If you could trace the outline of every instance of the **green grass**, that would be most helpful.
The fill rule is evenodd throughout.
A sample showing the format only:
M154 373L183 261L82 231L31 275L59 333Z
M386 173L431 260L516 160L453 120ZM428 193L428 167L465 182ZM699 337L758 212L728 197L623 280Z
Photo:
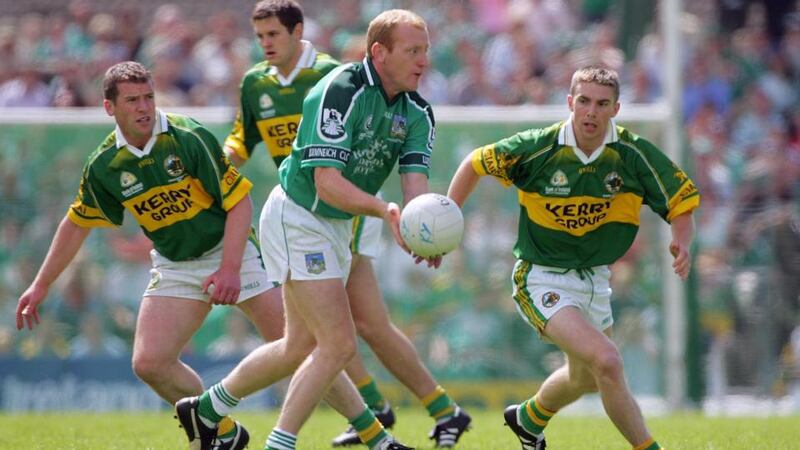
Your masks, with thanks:
M0 415L0 449L78 449L83 450L104 449L187 449L185 438L170 413L139 414L108 413L104 414L50 414ZM761 418L757 419L735 418L706 418L697 414L648 419L649 426L660 443L670 450L707 450L800 449L800 417ZM547 429L548 449L630 449L606 417L557 417ZM516 439L503 425L501 411L473 411L473 429L465 434L458 446L458 450L479 450L520 449ZM299 442L301 449L330 449L329 440L346 426L344 420L329 409L324 408L317 411L302 431ZM398 411L398 423L393 432L405 443L421 449L432 449L432 442L426 438L433 422L421 411L414 408ZM260 450L277 417L277 412L255 414L245 413L237 415L251 433L251 449Z

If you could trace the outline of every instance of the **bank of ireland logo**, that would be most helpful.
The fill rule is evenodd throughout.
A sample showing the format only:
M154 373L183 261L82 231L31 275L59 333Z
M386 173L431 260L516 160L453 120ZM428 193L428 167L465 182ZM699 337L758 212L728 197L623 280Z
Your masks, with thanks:
M179 177L184 173L185 169L182 161L177 155L171 154L164 160L164 167L166 171L170 176L175 177Z
M559 302L560 298L559 294L553 291L545 293L542 297L542 303L545 308L550 308L554 306Z
M604 185L607 191L613 195L619 192L624 183L622 178L615 172L610 172L604 179Z
M568 185L568 179L564 172L560 170L557 170L552 177L550 183L553 186L558 186L556 187L564 186Z
M262 94L259 99L259 105L262 110L265 110L273 107L273 101L269 95L267 94Z
M339 139L344 137L345 133L344 131L343 118L342 114L337 110L330 108L324 108L321 120L321 126L320 130L324 137L332 139Z
M307 271L312 274L319 274L326 270L324 254L320 252L316 253L309 253L305 254L305 260Z
M129 172L125 171L123 171L120 176L120 184L122 188L127 188L133 185L137 180L136 176Z
M406 137L406 118L403 116L395 114L392 119L392 123L390 131L390 136L394 138L403 139Z

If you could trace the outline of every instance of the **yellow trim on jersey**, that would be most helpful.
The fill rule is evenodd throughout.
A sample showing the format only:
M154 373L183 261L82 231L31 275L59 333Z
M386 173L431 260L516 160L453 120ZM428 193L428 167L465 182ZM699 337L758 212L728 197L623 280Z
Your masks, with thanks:
M87 206L78 199L68 208L67 216L71 221L77 225L85 228L104 227L115 227L117 226L105 218L99 209Z
M282 156L285 157L291 154L293 142L296 136L299 124L302 114L292 114L263 120L259 120L256 124L260 134L270 154L273 158Z
M189 220L202 211L207 209L213 204L213 198L204 190L200 181L192 177L187 177L180 182L168 185L155 187L122 203L140 225L150 232L154 231L184 220Z
M670 221L675 217L693 210L698 207L700 203L700 197L696 188L691 180L686 179L686 180L678 191L669 201L669 212L666 219Z
M244 143L245 136L244 135L244 129L241 118L241 111L238 111L235 119L232 131L226 139L223 146L231 148L238 157L245 161L249 159L250 155Z
M495 145L491 144L480 148L473 151L472 156L472 166L476 173L481 176L490 175L496 177L501 184L506 187L510 186L512 182L507 175L507 168L515 162L518 158L500 159L495 151Z
M537 193L524 192L519 190L519 203L524 206L531 221L540 226L554 230L568 233L574 236L582 236L610 222L618 222L639 225L639 215L642 203L642 198L632 193L620 193L611 198L607 199L588 196L579 196L562 198L554 197L544 197Z
M227 170L220 182L223 200L222 208L227 211L234 207L237 203L247 195L252 188L252 183L246 178L241 175L235 166L229 165Z

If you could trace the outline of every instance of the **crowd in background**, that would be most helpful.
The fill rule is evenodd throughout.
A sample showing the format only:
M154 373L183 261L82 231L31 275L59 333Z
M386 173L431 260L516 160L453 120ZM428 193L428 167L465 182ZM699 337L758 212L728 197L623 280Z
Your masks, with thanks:
M797 206L800 164L800 2L745 1L685 2L682 19L683 113L687 167L701 192L695 270L700 337L706 357L709 394L722 394L731 386L749 386L764 394L783 394L800 378L800 223ZM430 26L432 67L422 82L421 93L434 105L477 105L564 104L572 70L587 63L600 63L618 70L623 80L622 103L655 103L663 100L663 36L659 29L656 1L610 0L474 0L402 1L332 0L328 2L302 2L306 12L305 36L320 49L344 61L360 60L364 54L366 23L380 10L394 6L408 7L424 16ZM100 81L105 69L115 62L135 58L152 68L159 106L236 106L241 74L262 57L248 23L249 10L220 9L202 20L185 13L190 2L161 5L151 10L130 3L106 8L102 2L76 0L50 10L0 17L0 107L98 106L102 103ZM47 354L65 358L91 354L128 355L138 299L148 277L113 279L114 270L146 266L147 254L137 254L136 233L128 232L108 238L115 257L110 264L111 281L92 279L91 271L71 270L60 292L51 293L49 314L56 318L33 334L17 334L8 320L0 324L0 352L29 358ZM628 339L646 354L658 353L659 340L647 334L648 326L658 327L661 299L640 283L655 278L641 262L666 249L641 243L615 269L614 285L622 340ZM456 348L475 349L475 343L458 343L472 335L490 343L493 333L458 334L459 320L508 333L525 333L507 325L522 322L497 312L497 292L486 291L468 308L450 315L441 335L431 336L422 354L430 359L445 358ZM0 238L0 308L8 318L22 287L28 284L44 254L34 252L22 263L8 264L17 249L16 232L4 224ZM258 343L238 314L220 314L195 341L196 351L225 355L235 350L244 353ZM26 208L16 198L24 180L7 154L0 157L0 210L15 211ZM451 282L441 284L458 298L470 287ZM128 286L137 295L116 302L120 283ZM411 335L423 321L420 317L405 320ZM98 291L110 299L105 307L96 306ZM626 305L638 304L635 316L625 316ZM499 293L507 289L505 278L497 283ZM480 353L466 352L462 357L481 358ZM55 215L63 214L63 205L57 205ZM472 287L488 286L478 279ZM502 356L487 350L487 358Z

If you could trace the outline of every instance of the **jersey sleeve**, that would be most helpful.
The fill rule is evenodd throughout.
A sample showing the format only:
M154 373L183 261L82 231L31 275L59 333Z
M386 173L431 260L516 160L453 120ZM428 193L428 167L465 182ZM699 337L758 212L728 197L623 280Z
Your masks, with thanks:
M430 105L415 102L412 96L411 102L416 108L420 109L421 114L410 126L407 137L400 151L398 169L399 174L414 172L422 173L429 177L430 165L430 159L432 152L435 135L435 122L432 110Z
M363 90L355 87L346 76L340 75L327 81L327 85L318 90L316 88L305 98L303 106L303 121L312 120L305 126L301 125L297 145L302 151L301 168L320 167L333 167L343 171L350 157L352 141L358 114L356 110L358 99Z
M87 163L84 169L77 196L68 209L67 216L76 225L87 228L102 227L113 227L122 225L124 216L124 206L107 191L103 187L94 176L91 169L91 164Z
M528 130L474 150L472 154L472 167L479 176L493 176L506 187L510 186L519 175L518 164L522 156L536 148L537 136L534 130Z
M250 87L253 83L249 81L248 75L245 75L240 85L239 91L240 99L240 105L231 132L225 140L224 145L231 148L236 154L240 158L245 161L251 157L254 148L262 139L257 127L256 109L252 103L255 97Z
M252 183L239 172L222 150L214 135L203 127L198 127L194 130L198 145L202 147L195 171L205 190L217 200L225 211L229 210L247 195L252 187Z
M695 185L685 172L674 163L656 147L645 139L629 134L629 138L638 152L640 157L637 163L637 173L644 190L643 203L647 204L651 209L667 221L671 221L675 217L693 210L700 205L700 195Z

